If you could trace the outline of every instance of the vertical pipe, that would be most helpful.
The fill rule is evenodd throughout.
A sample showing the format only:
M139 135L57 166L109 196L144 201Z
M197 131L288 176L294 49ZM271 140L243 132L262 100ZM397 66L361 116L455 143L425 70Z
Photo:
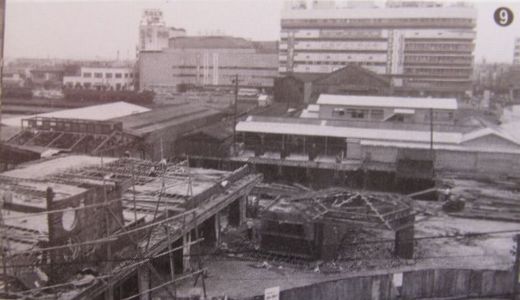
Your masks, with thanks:
M515 262L513 270L513 287L511 300L517 300L519 278L520 268L520 234L515 235L516 245Z
M435 174L435 163L434 159L433 140L434 131L433 126L433 116L434 118L433 108L430 108L430 155L432 162L432 180L434 180Z
M6 0L0 0L0 16L1 20L0 25L1 26L0 31L0 86L0 122L1 120L2 113L3 85L3 73L4 59L5 29L6 7ZM0 126L0 133L1 135L2 126Z
M233 124L233 155L236 155L236 130L237 116L237 112L238 92L238 74L236 74L235 77L234 81L235 85L235 96L234 105Z

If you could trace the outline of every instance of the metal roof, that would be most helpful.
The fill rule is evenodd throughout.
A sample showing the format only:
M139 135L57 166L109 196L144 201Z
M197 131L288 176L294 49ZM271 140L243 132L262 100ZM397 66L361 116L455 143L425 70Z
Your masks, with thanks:
M430 142L430 131L406 130L387 129L375 128L363 128L334 126L328 125L328 121L324 121L320 124L316 124L273 122L243 121L237 124L236 130L239 132L247 132L311 136L321 136L375 140L403 141L414 142ZM463 134L455 132L434 132L434 143L459 144Z
M111 103L90 106L79 108L62 110L46 113L34 115L11 118L2 120L2 123L9 126L20 127L22 119L26 119L34 117L45 117L49 118L72 119L102 121L130 115L151 111L148 108L130 103L120 101Z
M369 107L407 108L412 109L435 109L456 110L458 106L456 98L430 98L408 97L394 97L372 96L363 96L341 95L321 94L316 104L325 105L339 105L346 106Z
M173 105L159 108L140 114L123 117L114 120L121 121L126 132L140 136L143 136L158 130L169 129L171 134L175 133L171 130L178 130L178 133L184 133L217 121L224 113L213 109L187 104L189 105Z

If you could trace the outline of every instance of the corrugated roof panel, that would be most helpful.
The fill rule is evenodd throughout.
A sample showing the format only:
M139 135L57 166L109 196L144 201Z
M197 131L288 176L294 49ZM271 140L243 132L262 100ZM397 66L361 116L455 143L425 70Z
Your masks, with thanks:
M139 113L150 111L148 108L130 103L120 101L111 103L90 106L79 108L62 110L46 113L34 115L11 118L2 120L2 123L9 126L20 127L22 119L26 119L34 117L46 117L50 118L73 119L103 121Z

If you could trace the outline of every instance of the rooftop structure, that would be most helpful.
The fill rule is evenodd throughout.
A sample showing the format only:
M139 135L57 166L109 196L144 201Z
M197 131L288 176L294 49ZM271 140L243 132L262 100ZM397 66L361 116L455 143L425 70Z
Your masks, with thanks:
M322 94L318 99L317 104L322 105L338 105L347 106L370 107L381 107L402 108L419 109L452 110L457 110L458 107L456 98L440 98L398 97L376 96L350 96Z
M282 11L280 51L280 73L285 74L295 73L316 74L330 73L349 63L356 63L363 67L391 78L396 91L400 93L459 96L470 88L471 80L476 19L476 10L470 7L441 5L431 6L392 5L388 7L367 6L355 7L339 7L335 5L328 5L317 8L289 8Z
M174 37L184 36L186 33L184 29L176 28L168 28L165 23L162 10L157 9L145 9L143 13L139 28L139 40L138 49L140 52L151 51L158 51L168 47L169 38Z
M319 118L324 119L359 120L390 122L417 123L455 124L456 117L455 116L458 107L457 100L453 98L429 98L366 96L350 96L321 94L318 99L317 104L319 107Z

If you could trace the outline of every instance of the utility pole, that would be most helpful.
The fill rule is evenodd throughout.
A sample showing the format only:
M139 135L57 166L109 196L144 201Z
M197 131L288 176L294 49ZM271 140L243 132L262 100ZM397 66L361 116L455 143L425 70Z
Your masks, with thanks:
M433 123L433 119L434 115L433 108L430 108L430 157L432 161L432 179L434 179L435 175L435 170L434 172L435 166L434 156L433 143L433 138L434 132Z
M0 25L1 26L0 31L0 86L0 119L1 121L2 109L2 105L3 91L2 87L3 83L3 73L4 59L5 29L6 7L6 0L0 0L0 16L1 20ZM0 134L2 129L0 125Z
M236 155L237 151L236 150L236 134L237 112L238 92L238 74L235 74L235 80L234 78L235 88L235 96L234 105L233 124L233 155Z
M515 300L517 299L518 289L518 285L520 277L519 275L520 271L520 234L517 234L514 239L515 239L516 245L515 257L515 261L513 269L513 288L511 300Z

